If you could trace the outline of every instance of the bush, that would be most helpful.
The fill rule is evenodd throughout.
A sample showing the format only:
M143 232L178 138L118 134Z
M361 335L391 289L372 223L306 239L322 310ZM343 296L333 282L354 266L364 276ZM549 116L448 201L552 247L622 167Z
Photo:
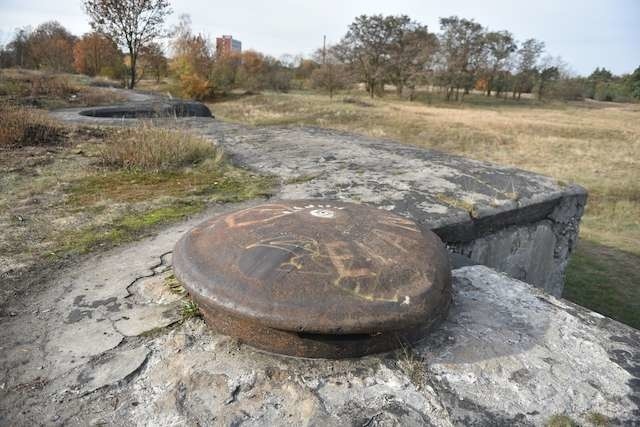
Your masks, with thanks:
M188 98L200 101L205 99L210 95L211 91L208 80L193 73L186 73L180 76L180 83L182 94Z
M16 106L0 105L0 147L25 146L33 145L54 144L62 141L66 134L66 130L58 125L44 113L34 109Z
M181 131L153 128L147 125L136 128L115 131L108 135L100 155L101 160L104 165L135 171L169 171L178 169L185 166L191 166L209 159L216 163L222 159L222 153L211 142L201 137L192 135L185 131Z
M545 95L546 98L568 101L577 101L583 99L585 90L584 83L579 79L560 79L550 83Z

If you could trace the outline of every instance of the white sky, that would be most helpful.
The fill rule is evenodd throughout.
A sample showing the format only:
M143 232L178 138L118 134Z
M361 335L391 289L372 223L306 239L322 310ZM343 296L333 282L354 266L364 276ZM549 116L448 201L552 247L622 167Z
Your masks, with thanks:
M326 34L329 42L338 41L354 17L361 14L406 14L430 27L431 31L438 32L438 17L453 15L474 19L492 30L510 30L519 40L534 37L545 42L549 54L562 56L573 70L581 74L589 74L596 66L604 66L616 73L630 72L640 65L640 0L536 0L532 1L486 0L482 1L472 0L307 0L303 1L283 0L258 1L254 0L227 1L173 0L174 13L169 22L174 24L181 13L191 14L194 29L211 37L229 33L243 42L243 49L252 48L277 57L283 54L309 54L322 43L322 36ZM77 35L89 30L87 19L81 8L81 0L0 0L0 43L6 42L15 28L29 25L34 26L48 20L57 20Z

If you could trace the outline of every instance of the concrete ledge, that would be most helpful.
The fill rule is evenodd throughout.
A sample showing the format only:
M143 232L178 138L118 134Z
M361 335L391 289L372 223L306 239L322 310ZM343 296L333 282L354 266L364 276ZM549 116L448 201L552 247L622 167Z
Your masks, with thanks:
M366 203L407 216L439 235L451 250L539 287L556 296L561 296L567 260L577 241L579 224L586 202L586 191L580 186L562 184L553 179L529 172L438 152L336 131L311 128L250 128L217 122L189 121L190 128L216 139L240 163L264 173L274 174L282 178L283 185L278 196L285 199L308 198L329 198Z

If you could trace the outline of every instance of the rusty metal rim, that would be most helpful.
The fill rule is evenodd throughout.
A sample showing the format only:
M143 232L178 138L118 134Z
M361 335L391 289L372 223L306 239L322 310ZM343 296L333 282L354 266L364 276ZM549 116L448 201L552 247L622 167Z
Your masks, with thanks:
M309 358L332 359L354 358L372 354L383 353L397 349L406 344L413 344L422 340L431 330L445 319L451 302L450 292L442 303L438 312L432 313L424 323L403 329L363 334L321 334L303 333L272 328L251 320L240 318L226 311L208 306L203 299L193 296L207 324L215 331L222 334L238 338L241 342L261 351L294 357Z
M444 286L431 288L426 292L431 295L425 298L428 306L418 318L417 314L412 318L405 316L399 318L395 315L385 316L385 312L382 306L373 322L369 321L358 325L354 324L348 325L341 324L319 327L308 319L296 319L299 323L293 326L291 318L279 318L276 313L251 311L233 301L228 301L221 295L212 295L208 289L200 284L208 283L212 278L201 274L196 270L188 267L189 263L189 253L186 246L188 233L177 242L173 257L174 273L190 294L197 298L199 303L214 310L224 310L238 318L264 325L269 328L298 333L311 333L336 335L370 333L373 329L379 332L394 331L406 328L417 327L423 323L424 319L421 315L442 310L444 306L448 307L447 296L449 289L451 278L448 256L443 256L447 268L440 272L448 276L436 278L435 282Z

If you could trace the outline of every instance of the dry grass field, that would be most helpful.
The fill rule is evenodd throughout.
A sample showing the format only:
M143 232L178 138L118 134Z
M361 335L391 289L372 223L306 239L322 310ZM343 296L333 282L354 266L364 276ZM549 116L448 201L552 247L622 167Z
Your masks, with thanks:
M542 173L562 181L579 183L589 190L588 207L582 223L579 246L571 261L566 278L564 297L640 329L640 105L589 102L563 103L541 103L529 100L516 101L488 99L481 96L468 97L463 104L442 103L426 98L413 102L402 101L390 95L382 99L371 100L362 94L337 95L332 101L328 96L300 92L287 94L266 93L261 95L230 98L212 105L213 112L220 119L255 125L305 125L331 128L396 140L400 142L449 152Z

